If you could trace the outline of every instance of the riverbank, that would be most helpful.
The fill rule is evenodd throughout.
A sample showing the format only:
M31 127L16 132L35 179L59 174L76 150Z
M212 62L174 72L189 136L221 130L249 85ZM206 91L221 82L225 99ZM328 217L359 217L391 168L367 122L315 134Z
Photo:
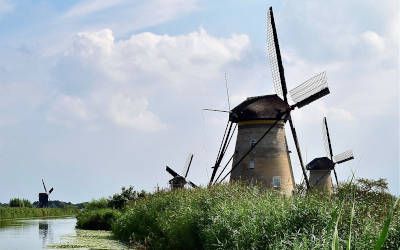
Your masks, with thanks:
M34 218L51 217L68 216L72 216L77 214L79 210L76 208L37 208L15 207L0 207L0 220L11 219Z
M273 191L264 190L256 186L252 187L236 184L214 186L210 188L185 189L169 192L163 191L129 202L126 207L115 214L109 225L115 238L139 248L160 249L321 249L327 249L335 245L339 248L372 249L381 249L377 244L384 242L383 249L398 249L400 245L400 216L399 205L394 210L395 198L382 190L367 190L360 186L345 184L332 196L325 194L306 194L298 193L290 197L283 196ZM96 210L79 216L77 220L92 220L91 223L104 222L104 211L96 215Z

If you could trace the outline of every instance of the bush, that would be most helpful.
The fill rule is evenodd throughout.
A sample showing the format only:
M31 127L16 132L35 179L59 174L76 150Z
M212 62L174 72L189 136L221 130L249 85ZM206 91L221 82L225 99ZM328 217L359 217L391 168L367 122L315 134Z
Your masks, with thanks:
M105 198L100 198L102 199L94 200L93 200L89 202L84 205L84 208L88 210L103 209L108 208L109 206L109 200L108 200Z
M146 196L146 192L142 190L143 191L139 192L135 191L133 187L131 186L127 188L123 187L122 186L121 193L114 194L113 196L109 198L109 206L110 208L119 209L123 209L129 203L127 202L138 200L139 198L143 198Z
M11 200L10 198L9 205L11 207L24 207L31 208L32 206L31 202L30 201L26 199L12 198Z
M111 227L114 221L120 216L120 212L116 210L112 209L99 209L95 210L85 210L81 212L77 215L77 228L83 229L94 230L111 230Z

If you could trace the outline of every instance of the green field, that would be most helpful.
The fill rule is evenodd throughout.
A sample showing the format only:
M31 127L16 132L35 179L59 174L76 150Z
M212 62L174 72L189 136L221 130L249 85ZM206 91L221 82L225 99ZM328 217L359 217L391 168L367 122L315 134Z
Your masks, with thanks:
M395 206L395 198L382 189L367 186L369 185L343 184L334 195L305 193L300 192L290 197L283 196L276 192L265 190L259 187L234 184L215 186L211 188L202 188L150 194L129 202L119 213L113 213L104 209L83 213L78 218L78 225L90 224L92 226L97 223L103 225L108 221L115 238L139 248L160 249L352 249L400 249L400 215L399 206Z
M79 209L75 208L40 208L18 207L0 207L0 220L11 219L27 218L42 217L64 216L68 216L77 214Z

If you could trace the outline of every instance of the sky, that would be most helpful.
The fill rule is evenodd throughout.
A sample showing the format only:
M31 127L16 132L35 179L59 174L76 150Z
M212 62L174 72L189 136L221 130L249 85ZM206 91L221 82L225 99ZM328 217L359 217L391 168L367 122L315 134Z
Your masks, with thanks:
M227 119L227 114L202 111L203 108L228 109L224 76L226 72L232 108L247 97L274 93L270 69L266 53L266 11L269 6L273 6L288 88L293 88L319 72L326 71L331 94L303 108L292 113L305 162L325 155L322 138L322 117L327 116L335 155L351 148L356 158L337 167L339 181L349 180L353 174L359 178L387 178L392 193L400 196L399 146L399 2L394 0L281 1L113 0L59 1L0 0L0 202L7 202L12 196L36 200L38 192L42 192L41 177L54 191L49 199L77 202L108 196L120 190L122 185L152 191L157 187L167 187L170 177L165 170L166 165L182 173L188 153L195 153L188 179L199 185L207 185ZM296 155L291 155L296 183L302 182L301 170ZM290 150L294 151L291 135L286 127Z

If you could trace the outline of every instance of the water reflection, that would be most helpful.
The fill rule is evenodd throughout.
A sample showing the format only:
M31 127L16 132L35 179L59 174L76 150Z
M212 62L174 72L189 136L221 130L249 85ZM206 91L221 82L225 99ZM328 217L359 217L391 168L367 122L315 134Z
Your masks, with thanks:
M0 249L43 249L49 244L56 243L60 241L61 236L75 234L75 228L76 218L62 218L60 219L40 219L5 221L0 221Z
M42 245L43 247L46 246L47 242L53 242L53 236L51 224L47 220L45 221L39 221L38 226L39 237L42 239Z

